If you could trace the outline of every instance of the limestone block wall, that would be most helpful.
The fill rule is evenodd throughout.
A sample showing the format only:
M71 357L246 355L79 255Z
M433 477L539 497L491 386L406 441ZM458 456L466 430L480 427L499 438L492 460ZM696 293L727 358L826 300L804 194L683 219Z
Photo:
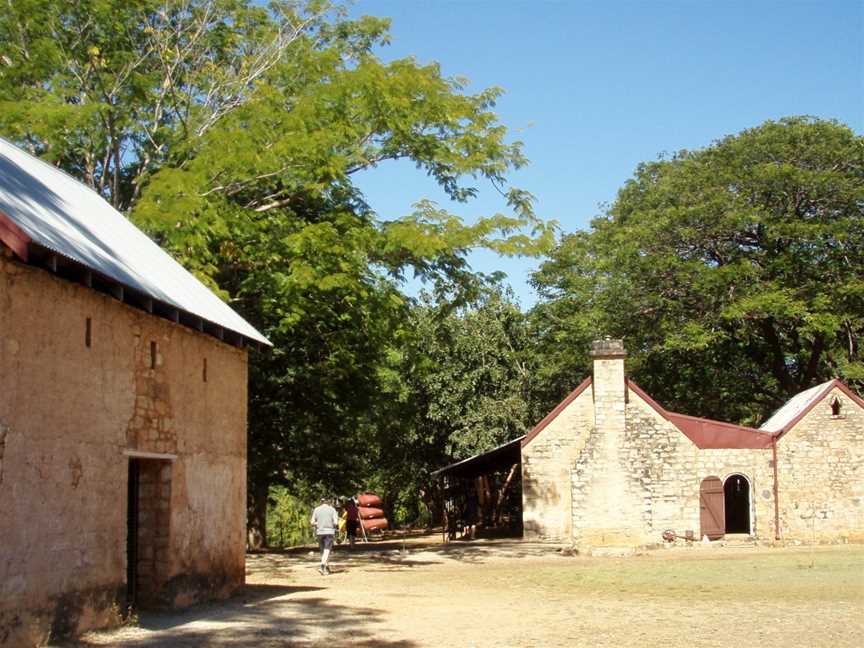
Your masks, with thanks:
M777 441L781 532L782 539L807 542L836 541L864 542L864 410L839 389L834 387L809 413ZM839 417L832 416L831 402L835 396L840 399L841 408Z
M522 449L523 533L526 538L557 540L569 540L571 536L571 517L572 503L571 474L572 468L593 427L593 403L592 390L588 387L572 401Z
M643 544L642 490L638 479L633 478L635 465L631 464L625 437L626 421L626 388L623 357L595 359L593 380L595 424L573 467L571 486L573 493L573 520L572 537L577 544L600 545Z
M108 623L125 597L129 454L159 453L170 465L168 528L158 530L164 546L153 546L160 603L179 606L202 598L225 595L244 581L245 449L247 362L245 352L189 329L132 308L88 288L56 278L49 273L0 256L0 645L29 645L60 634L76 633Z
M664 529L673 529L683 536L688 529L700 538L700 484L706 477L715 476L724 481L731 475L740 474L747 478L750 485L750 521L752 534L765 539L774 539L773 498L773 472L771 451L752 449L700 449L636 393L630 390L628 397L626 433L624 439L626 465L633 468L628 472L632 489L641 492L642 516L645 543L660 543Z

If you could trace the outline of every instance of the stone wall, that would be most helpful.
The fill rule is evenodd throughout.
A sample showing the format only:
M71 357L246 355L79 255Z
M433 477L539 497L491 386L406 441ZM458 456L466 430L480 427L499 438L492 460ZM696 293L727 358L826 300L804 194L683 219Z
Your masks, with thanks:
M45 640L49 635L72 634L112 622L125 599L127 515L127 488L130 454L158 453L170 466L168 482L152 484L164 488L170 509L153 543L153 559L162 563L148 574L161 604L181 605L212 596L225 596L244 581L246 366L246 353L207 336L125 305L112 298L0 256L0 645L31 645Z
M622 394L620 405L627 411L621 426L592 429L575 464L572 476L573 500L573 542L583 546L637 546L662 542L662 531L672 529L682 535L690 530L696 538L700 538L700 483L707 476L716 476L723 480L733 474L745 475L750 485L750 519L753 532L773 533L770 451L730 449L700 450L683 434L637 394L629 390L626 405Z
M864 542L864 410L836 387L777 442L781 535L784 540L808 542L839 541ZM840 416L832 416L831 402L835 397L841 400Z
M573 468L571 487L573 492L572 537L577 544L601 545L641 544L643 537L642 490L639 479L634 479L634 464L630 463L629 450L624 433L627 415L623 344L619 341L607 340L594 343L592 353L594 357L592 386L594 395L594 424Z
M702 534L700 527L700 484L706 477L715 476L724 481L731 475L736 474L746 477L750 486L750 512L751 534L768 539L774 536L773 505L773 474L771 450L750 449L700 449L676 427L662 416L635 392L630 390L628 394L626 431L622 442L625 465L633 468L626 471L633 489L641 493L644 543L661 542L662 532L671 528L683 536L689 529L698 540Z
M563 408L555 418L534 438L522 448L523 534L528 538L569 541L571 534L571 474L572 468L593 424L593 402L592 391L589 387Z

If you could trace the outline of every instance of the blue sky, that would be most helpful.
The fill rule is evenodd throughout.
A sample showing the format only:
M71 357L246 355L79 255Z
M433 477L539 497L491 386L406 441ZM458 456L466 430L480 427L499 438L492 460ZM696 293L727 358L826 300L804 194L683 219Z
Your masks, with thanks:
M495 110L516 139L522 140L531 165L513 176L514 184L537 196L536 210L542 218L557 220L563 233L586 228L641 162L684 148L700 148L725 135L787 115L805 114L841 120L860 134L864 128L864 2L698 2L694 1L634 2L470 1L358 0L351 13L392 17L392 44L378 52L385 61L414 55L420 63L439 62L445 75L468 77L471 91L498 85L506 91ZM410 164L386 163L356 179L372 205L385 220L410 213L412 203L429 197L468 220L507 209L492 187L479 184L480 198L467 205L449 203L432 182ZM483 251L471 256L472 267L483 272L503 270L525 309L537 300L526 279L540 261L529 259L505 259Z

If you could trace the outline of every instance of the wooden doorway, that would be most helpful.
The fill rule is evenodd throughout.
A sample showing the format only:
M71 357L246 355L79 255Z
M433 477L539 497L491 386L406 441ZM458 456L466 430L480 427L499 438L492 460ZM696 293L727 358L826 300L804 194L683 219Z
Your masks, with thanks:
M712 540L722 538L725 532L725 507L723 482L717 476L710 476L702 480L700 487L700 537L706 536Z
M733 474L727 477L723 486L725 515L725 529L726 533L750 534L751 530L750 517L750 484L747 478L740 474Z

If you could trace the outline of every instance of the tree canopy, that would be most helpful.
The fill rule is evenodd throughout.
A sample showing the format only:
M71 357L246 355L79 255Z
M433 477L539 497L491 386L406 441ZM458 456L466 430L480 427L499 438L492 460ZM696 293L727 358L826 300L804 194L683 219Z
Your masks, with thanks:
M405 59L383 63L374 50L387 42L388 20L369 17L349 20L342 6L320 0L277 0L265 6L246 0L82 0L54 3L14 0L0 18L0 40L10 44L0 64L0 131L86 182L143 227L273 341L274 351L255 355L250 366L249 469L253 524L261 538L268 488L275 482L348 488L349 476L380 454L372 417L382 389L379 369L394 341L410 322L410 302L400 289L403 278L414 275L464 301L474 298L479 285L465 260L471 248L486 247L503 254L537 254L552 244L553 227L534 216L532 195L508 184L508 175L526 163L520 142L512 140L492 109L501 92L497 87L469 95L461 81L443 76L438 66ZM420 196L413 214L377 214L354 184L355 175L380 163L409 159L457 204L476 197L479 182L505 195L511 214L490 214L471 223Z
M587 340L600 333L626 337L635 377L661 401L684 412L756 424L791 395L836 375L860 386L864 381L860 348L864 325L864 140L839 123L809 118L786 118L729 136L702 150L681 152L668 159L641 164L605 214L592 222L590 230L565 236L532 280L544 299L533 316L553 375L568 376L572 347L585 348Z
M522 435L589 372L588 343L602 334L626 337L631 375L668 408L703 416L756 425L789 396L835 375L864 388L861 340L864 330L864 141L843 124L800 116L769 122L695 150L639 165L612 205L585 230L555 239L555 224L538 218L532 195L508 182L527 161L524 152L495 114L498 87L470 94L467 84L411 57L386 63L376 54L389 38L386 18L350 18L341 3L322 0L170 0L8 0L0 18L0 133L85 182L144 229L274 342L272 351L251 353L248 466L252 539L262 541L270 488L278 484L296 494L376 487L408 518L419 515L430 471ZM451 200L444 207L418 197L410 214L379 214L356 186L358 173L395 160L409 161ZM495 277L472 272L467 255L480 246L508 256L550 254L532 280L541 301L525 315ZM486 189L503 194L509 211L465 222L454 211ZM421 278L427 289L420 298L406 295L404 279ZM302 502L291 500L291 520Z

